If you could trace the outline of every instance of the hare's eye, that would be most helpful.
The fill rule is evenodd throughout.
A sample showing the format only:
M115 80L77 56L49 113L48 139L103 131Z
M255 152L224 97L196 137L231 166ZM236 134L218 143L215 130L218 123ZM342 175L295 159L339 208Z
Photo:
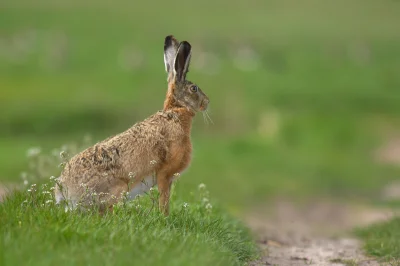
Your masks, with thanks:
M198 91L198 87L196 86L191 86L190 89L192 92L197 92Z

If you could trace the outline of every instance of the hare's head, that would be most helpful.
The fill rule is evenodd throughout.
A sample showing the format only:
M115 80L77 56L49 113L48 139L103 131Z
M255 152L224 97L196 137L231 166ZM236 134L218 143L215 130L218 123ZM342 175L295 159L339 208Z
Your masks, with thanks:
M207 109L209 102L208 98L197 85L190 81L186 80L186 75L189 71L189 67L191 54L191 46L187 41L179 42L171 35L165 38L164 49L164 59L166 71L168 74L168 93L167 97L168 105L173 105L170 107L185 107L194 112L203 111Z

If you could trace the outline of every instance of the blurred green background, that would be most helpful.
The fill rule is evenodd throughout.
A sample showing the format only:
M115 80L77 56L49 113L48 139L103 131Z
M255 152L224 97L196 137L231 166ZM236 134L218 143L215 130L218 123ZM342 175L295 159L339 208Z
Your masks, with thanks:
M0 183L21 182L20 174L27 166L26 150L39 145L45 153L66 143L79 141L88 133L97 141L122 131L160 109L166 92L166 78L163 61L163 42L166 35L173 34L179 39L190 41L193 47L192 66L188 78L198 84L211 99L210 112L214 124L206 125L200 113L196 118L193 129L194 155L192 165L179 181L178 192L185 195L200 183L206 183L215 198L232 207L243 207L279 196L290 197L332 197L381 200L380 189L400 175L397 166L379 163L375 152L380 146L400 136L400 2L390 0L282 1L274 0L226 1L107 1L1 0L0 12Z

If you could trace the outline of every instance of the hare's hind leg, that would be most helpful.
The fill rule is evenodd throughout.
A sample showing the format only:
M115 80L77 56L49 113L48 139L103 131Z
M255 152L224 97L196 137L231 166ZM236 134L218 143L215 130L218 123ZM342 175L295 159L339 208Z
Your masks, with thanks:
M159 201L159 208L162 213L166 216L170 215L169 214L169 206L170 192L172 181L172 180L168 175L162 174L158 174L157 177L157 181L158 189L160 194Z

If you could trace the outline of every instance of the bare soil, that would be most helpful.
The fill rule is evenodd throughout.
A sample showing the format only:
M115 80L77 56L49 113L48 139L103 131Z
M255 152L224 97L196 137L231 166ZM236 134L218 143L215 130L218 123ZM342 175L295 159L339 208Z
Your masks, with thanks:
M269 206L258 208L246 216L245 220L256 236L262 253L262 258L250 264L254 266L263 265L317 265L321 266L330 265L386 265L373 258L366 256L362 249L360 241L352 236L351 231L356 227L360 227L389 219L394 215L392 210L367 207L362 205L340 203L320 200L301 205L290 201L279 200Z

